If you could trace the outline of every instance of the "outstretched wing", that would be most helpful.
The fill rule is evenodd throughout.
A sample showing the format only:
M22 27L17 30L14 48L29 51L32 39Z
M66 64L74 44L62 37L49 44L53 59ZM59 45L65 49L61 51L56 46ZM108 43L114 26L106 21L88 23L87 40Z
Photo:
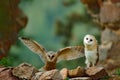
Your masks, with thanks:
M84 47L82 46L70 46L72 47L67 47L59 50L56 54L57 56L56 55L57 59L57 63L58 62L62 60L70 60L82 57L84 56Z
M46 56L47 50L46 52L45 48L43 48L40 44L35 41L28 38L23 37L19 37L20 40L32 51L40 56L42 60L43 59L45 62L47 58Z

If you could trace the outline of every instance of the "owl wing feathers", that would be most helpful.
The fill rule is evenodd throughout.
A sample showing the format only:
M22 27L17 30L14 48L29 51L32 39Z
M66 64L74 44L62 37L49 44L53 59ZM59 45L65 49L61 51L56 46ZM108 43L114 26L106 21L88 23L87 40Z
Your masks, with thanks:
M32 51L37 54L41 57L43 57L40 59L44 59L44 62L46 60L46 56L47 50L46 52L45 48L43 48L40 44L35 41L28 38L23 37L19 37L20 40Z
M56 55L57 59L57 63L58 62L62 60L70 60L82 57L84 56L84 47L82 46L70 46L72 47L68 47L61 49L57 52L57 57Z

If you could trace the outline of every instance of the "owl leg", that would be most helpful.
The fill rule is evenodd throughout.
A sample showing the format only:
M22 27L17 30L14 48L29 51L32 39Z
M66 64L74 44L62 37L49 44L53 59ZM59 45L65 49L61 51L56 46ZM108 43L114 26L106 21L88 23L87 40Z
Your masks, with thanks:
M93 60L92 63L93 68L94 67L96 63L96 60Z
M93 68L95 65L93 62L92 64Z
M86 63L88 69L90 67L90 63L89 60L86 59L85 63Z

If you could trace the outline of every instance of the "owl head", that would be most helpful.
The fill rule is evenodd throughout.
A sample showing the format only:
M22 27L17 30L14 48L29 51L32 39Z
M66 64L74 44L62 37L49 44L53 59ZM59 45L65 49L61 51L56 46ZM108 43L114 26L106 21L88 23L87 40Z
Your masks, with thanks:
M48 51L46 55L47 59L49 62L53 62L54 61L56 57L56 53L53 51Z
M92 35L88 34L86 36L85 34L84 41L84 45L88 45L91 46L96 44L97 42L96 38Z

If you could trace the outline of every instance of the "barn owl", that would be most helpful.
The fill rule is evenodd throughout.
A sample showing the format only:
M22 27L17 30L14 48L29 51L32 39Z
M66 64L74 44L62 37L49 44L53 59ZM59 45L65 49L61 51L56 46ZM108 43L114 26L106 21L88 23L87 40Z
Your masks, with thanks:
M84 41L84 48L86 61L85 62L87 66L87 68L92 67L90 66L95 66L98 61L99 57L98 50L98 46L96 38L92 35L88 35L90 34L86 35L85 34Z
M57 63L62 60L70 60L78 58L84 56L84 52L83 54L84 51L84 48L81 46L74 46L68 47L61 49L56 52L52 51L48 51L44 48L41 46L43 45L41 45L37 42L28 38L22 37L19 38L30 50L39 55L45 64L42 69L45 71L51 70L56 68L56 63Z

